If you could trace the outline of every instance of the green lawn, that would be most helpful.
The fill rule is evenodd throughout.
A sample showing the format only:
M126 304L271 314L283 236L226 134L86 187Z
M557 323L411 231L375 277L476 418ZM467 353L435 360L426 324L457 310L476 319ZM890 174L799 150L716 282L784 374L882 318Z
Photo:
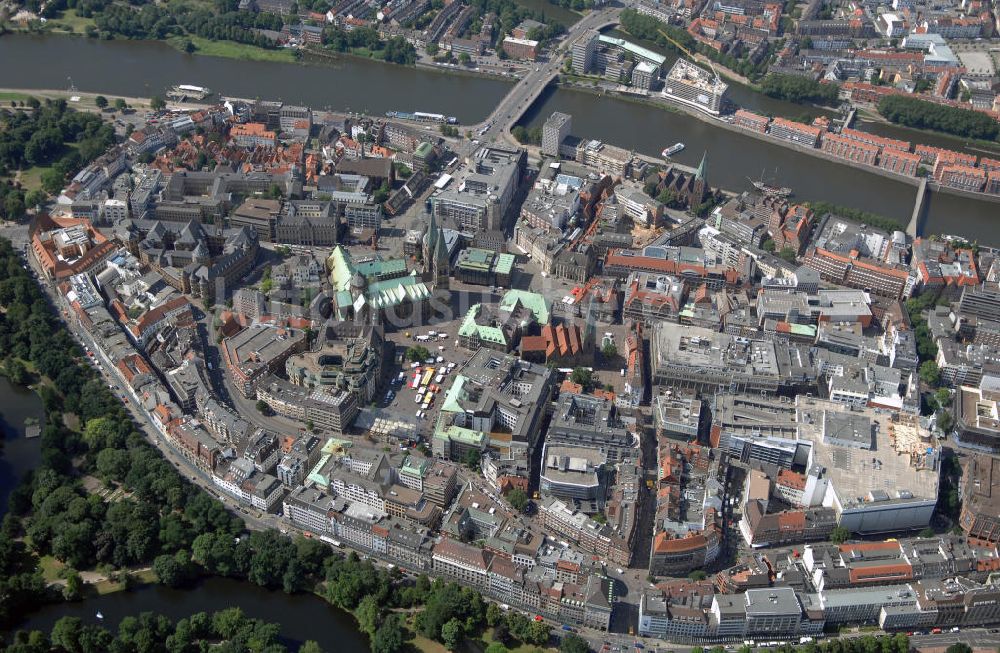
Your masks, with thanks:
M9 101L27 101L31 96L27 94L11 92L0 92L0 101L9 106Z
M88 26L95 26L94 19L79 16L74 9L66 9L59 18L51 20L49 24L54 31L64 31L76 34L84 34Z
M45 580L49 582L54 581L59 579L59 571L65 567L65 565L49 555L40 558L39 565Z
M183 50L185 42L189 40L196 46L196 54L254 61L263 61L287 63L296 62L291 49L281 49L271 50L229 41L214 41L192 36L190 37L173 37L167 40L173 47Z
M19 178L24 189L28 191L41 188L41 175L51 167L48 166L43 167L35 166L22 171Z

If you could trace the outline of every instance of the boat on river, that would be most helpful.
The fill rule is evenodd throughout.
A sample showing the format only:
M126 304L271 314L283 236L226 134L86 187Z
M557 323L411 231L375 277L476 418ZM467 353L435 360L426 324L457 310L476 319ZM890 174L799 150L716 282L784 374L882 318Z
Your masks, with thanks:
M167 97L179 101L195 100L201 101L213 94L210 88L200 86L184 84L180 84L172 87L167 93Z
M767 196L788 197L792 195L793 191L791 188L778 186L765 182L763 173L758 181L748 177L747 179L755 189Z
M667 148L664 148L661 152L661 157L666 158L670 157L680 152L685 149L685 143L679 142Z

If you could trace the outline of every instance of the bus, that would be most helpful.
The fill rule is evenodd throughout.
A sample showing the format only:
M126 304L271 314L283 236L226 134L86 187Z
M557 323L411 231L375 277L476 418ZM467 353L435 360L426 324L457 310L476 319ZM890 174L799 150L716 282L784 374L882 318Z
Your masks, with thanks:
M343 548L343 544L339 541L324 535L319 537L320 540L334 547L339 548Z
M430 407L433 399L433 395L428 395L424 400L421 406L422 410L427 411Z
M424 373L424 375L420 383L420 386L424 386L428 385L433 377L434 373L434 368L428 368Z
M421 377L419 373L415 373L412 381L411 386L412 389L416 389L419 387L420 383Z

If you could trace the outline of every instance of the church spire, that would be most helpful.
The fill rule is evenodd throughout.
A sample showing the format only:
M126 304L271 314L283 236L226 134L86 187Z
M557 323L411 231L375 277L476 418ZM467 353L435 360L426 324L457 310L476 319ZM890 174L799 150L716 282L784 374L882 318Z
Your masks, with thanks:
M707 157L707 151L705 151L702 158L700 163L695 173L695 178L701 180L705 180L707 175L708 168Z

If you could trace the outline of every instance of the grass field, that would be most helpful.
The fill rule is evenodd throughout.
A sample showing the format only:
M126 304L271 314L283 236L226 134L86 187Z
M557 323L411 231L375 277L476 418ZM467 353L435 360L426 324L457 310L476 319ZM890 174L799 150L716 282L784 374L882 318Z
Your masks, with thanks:
M183 51L185 42L189 40L196 46L196 54L254 61L262 61L286 63L294 63L295 61L292 50L286 49L269 50L250 45L242 44L230 41L213 41L193 36L191 37L171 37L167 42L174 47Z
M39 565L43 575L43 577L48 583L59 579L59 571L65 567L65 565L57 560L53 556L47 555L42 557L41 556Z
M59 18L51 20L49 24L54 31L63 31L75 34L84 34L88 26L95 26L93 18L86 18L78 15L74 9L66 9Z
M41 187L41 177L43 173L49 169L49 167L43 167L35 166L22 171L19 178L21 183L25 190L30 191Z
M27 94L22 93L8 92L0 92L0 102L10 105L9 104L10 101L27 101L31 96Z

